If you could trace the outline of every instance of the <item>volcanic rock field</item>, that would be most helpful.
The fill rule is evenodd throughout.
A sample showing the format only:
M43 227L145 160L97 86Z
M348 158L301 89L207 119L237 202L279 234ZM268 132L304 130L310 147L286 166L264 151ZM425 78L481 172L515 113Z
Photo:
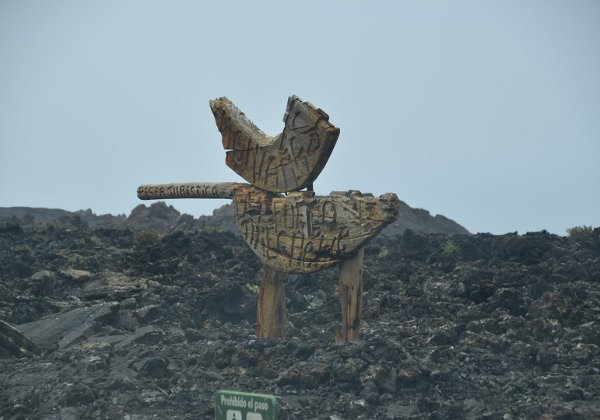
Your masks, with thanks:
M342 314L336 290L339 270L333 269L310 275L288 275L286 279L288 330L285 339L257 339L255 335L256 304L261 265L246 244L219 219L217 227L186 217L176 225L187 229L145 229L141 221L128 226L118 217L105 224L91 223L82 214L39 223L27 217L4 218L0 228L0 419L213 419L215 391L222 389L263 393L278 397L281 419L600 419L600 228L569 238L542 232L506 235L423 233L405 228L377 237L365 249L363 317L360 340L347 344L334 342L335 330Z

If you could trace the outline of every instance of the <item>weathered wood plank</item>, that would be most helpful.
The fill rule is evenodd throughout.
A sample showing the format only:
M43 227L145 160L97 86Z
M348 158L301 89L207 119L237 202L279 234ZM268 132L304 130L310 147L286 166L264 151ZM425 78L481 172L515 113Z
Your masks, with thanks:
M234 203L237 219L243 238L265 264L279 271L289 273L312 272L338 264L354 253L385 226L395 220L398 210L398 200L395 194L390 193L377 197L362 195L358 192L334 193L328 196L315 196L309 192L296 192L283 196L266 192L250 186L241 186L235 190Z
M187 198L204 198L227 199L233 199L235 188L245 184L233 183L175 183L171 184L151 184L139 186L137 192L138 198L145 200L164 199Z
M257 337L281 338L285 336L287 324L287 313L284 282L285 274L265 265L263 267L263 275L259 291L257 310L257 318L256 333Z
M251 184L266 191L275 192L296 191L311 185L323 169L335 145L339 135L339 129L329 122L329 116L323 111L295 96L289 97L284 119L285 126L282 133L273 137L268 136L257 127L228 99L224 97L209 101L218 128L222 135L223 147L227 150L226 157L227 165Z
M363 275L364 248L361 247L353 257L346 260L342 263L340 270L340 275L338 287L338 294L340 298L342 317L342 325L336 330L336 341L352 341L358 339L359 335L359 329L362 311Z

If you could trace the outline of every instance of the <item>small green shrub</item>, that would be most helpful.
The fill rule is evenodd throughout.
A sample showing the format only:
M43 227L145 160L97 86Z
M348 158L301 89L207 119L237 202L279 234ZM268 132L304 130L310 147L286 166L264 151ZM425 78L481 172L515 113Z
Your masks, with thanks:
M567 233L570 238L575 239L583 239L587 237L592 236L591 235L593 231L593 227L584 225L582 226L577 226L567 229Z
M447 240L442 247L442 253L446 256L455 256L459 253L459 249L458 248L454 243L453 241L449 240Z
M94 234L89 238L89 242L93 245L95 246L99 246L103 245L102 239L96 235Z
M139 245L149 245L156 242L160 241L165 235L161 233L158 233L147 231L134 235L134 242Z
M86 258L81 255L77 253L76 253L69 255L66 261L67 266L72 267L80 267L85 265L86 259Z
M246 283L245 286L250 292L254 294L258 294L260 289L261 288L257 285L249 283Z
M390 252L388 248L384 246L384 248L383 246L378 254L378 258L385 258L389 256L390 254Z

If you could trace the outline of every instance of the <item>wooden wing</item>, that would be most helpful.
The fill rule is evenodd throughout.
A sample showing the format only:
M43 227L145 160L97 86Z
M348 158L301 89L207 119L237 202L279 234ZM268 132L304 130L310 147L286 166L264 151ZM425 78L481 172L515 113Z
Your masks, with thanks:
M209 102L218 128L222 135L223 146L226 150L226 164L249 183L261 189L272 192L284 192L300 190L312 184L324 167L334 148L339 135L339 129L329 122L329 116L323 111L295 96L289 97L284 119L284 131L275 137L268 136L257 127L228 99L223 97Z

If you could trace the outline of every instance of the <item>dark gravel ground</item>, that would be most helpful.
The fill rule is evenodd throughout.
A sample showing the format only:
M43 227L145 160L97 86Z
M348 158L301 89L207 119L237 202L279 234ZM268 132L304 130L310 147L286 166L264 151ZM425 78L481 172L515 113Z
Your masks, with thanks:
M376 419L381 418L451 419L599 419L600 411L600 228L578 239L555 236L544 232L521 235L421 236L408 232L399 237L378 239L366 248L364 309L360 340L351 344L336 344L333 337L340 313L336 290L338 271L334 269L313 275L289 275L286 281L289 324L285 340L257 340L253 334L260 263L240 239L227 232L175 233L167 236L110 229L89 230L86 226L56 224L28 229L8 224L0 229L0 319L16 326L40 350L38 355L4 351L0 363L0 419L153 418L212 418L214 392L221 389L267 393L278 397L282 418Z

